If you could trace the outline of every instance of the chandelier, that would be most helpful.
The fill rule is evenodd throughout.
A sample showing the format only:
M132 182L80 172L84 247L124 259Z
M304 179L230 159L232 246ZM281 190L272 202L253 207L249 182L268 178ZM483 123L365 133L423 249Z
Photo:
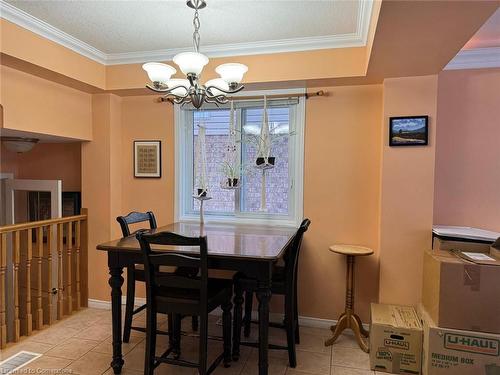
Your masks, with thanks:
M228 102L227 94L233 94L241 91L244 87L241 83L243 76L248 70L248 66L238 63L228 63L217 66L215 70L221 78L211 79L203 84L200 82L202 70L209 61L208 57L199 52L200 36L199 32L200 24L198 11L206 7L206 0L189 0L186 5L195 10L193 22L194 29L193 38L194 52L183 52L174 56L173 61L187 77L184 79L170 78L178 71L173 67L167 64L152 62L144 64L143 68L147 73L153 85L147 84L146 87L156 92L164 94L164 99L170 99L177 104L191 103L196 108L200 108L204 103L224 104Z

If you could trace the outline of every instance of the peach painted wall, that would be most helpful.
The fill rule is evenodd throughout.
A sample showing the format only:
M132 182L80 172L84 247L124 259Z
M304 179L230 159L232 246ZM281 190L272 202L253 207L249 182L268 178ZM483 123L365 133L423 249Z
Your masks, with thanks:
M378 238L380 182L380 153L381 137L380 120L382 116L382 85L345 87L327 87L329 97L313 98L306 102L305 164L304 169L304 215L313 221L306 235L300 261L299 282L300 315L334 320L344 310L346 258L329 251L328 247L335 243L345 243L365 245L374 249L376 254L358 261L356 284L356 308L363 320L368 322L370 302L376 302L378 295Z
M436 75L430 76L395 78L384 80L384 95L382 127L383 131L381 174L380 256L380 274L379 297L381 303L416 304L420 301L421 294L423 253L431 244L433 209L435 148L436 147L435 136L437 126L436 115L438 80ZM430 146L413 147L388 147L388 130L389 116L429 115Z
M251 83L297 81L303 81L309 79L363 76L366 71L367 60L366 47L355 47L351 48L343 48L269 54L216 58L210 59L209 63L204 69L203 79L207 80L218 77L215 71L216 66L224 63L236 61L247 65L250 69L245 75L245 83ZM106 89L113 90L143 88L148 77L142 69L142 64L124 64L120 65L111 65L107 67L106 76ZM182 77L179 71L178 77Z
M71 138L82 140L92 140L91 95L11 68L1 66L0 74L2 75L1 88L2 93L1 97L3 109L3 124L4 128Z
M96 250L96 246L100 243L105 242L120 235L115 219L121 211L121 98L111 94L92 95L92 124L94 137L93 141L82 143L82 207L88 208L88 231L89 235L88 242L89 280L89 299L109 300L110 291L107 285L108 276L107 255L103 252Z
M377 249L378 239L378 205L379 189L380 123L382 103L381 85L370 86L327 88L330 93L328 97L311 99L307 103L306 127L305 214L314 222L306 237L301 264L301 315L332 319L342 311L344 299L345 259L328 252L328 246L335 242L344 242L364 244ZM122 125L121 130L122 161L121 168L121 214L134 210L155 210L160 225L173 221L174 170L173 117L172 105L155 103L152 97L125 97L121 102ZM141 139L162 139L162 179L133 179L132 161L133 157L133 140ZM378 298L378 271L377 256L359 261L358 294L358 306L363 318L367 322L369 303ZM100 271L94 275L94 285L102 285L107 282L106 264L99 253L92 264L99 265ZM109 290L90 287L90 298L109 300ZM113 217L100 209L99 215L108 217L102 227L107 227L106 232L118 227ZM331 139L336 139L337 146L332 148ZM98 206L106 208L106 202L102 201ZM109 195L108 199L113 200L113 195ZM106 137L99 135L98 140Z
M122 165L122 215L132 211L143 211L154 210L159 225L164 225L173 222L174 200L174 137L173 106L166 103L156 103L151 96L125 97L122 101ZM161 178L133 178L133 140L161 140L162 172Z
M80 143L38 143L30 152L19 154L10 151L2 147L1 154L1 172L13 172L15 178L24 179L33 179L62 180L62 185L63 191L81 191L81 148Z
M498 144L500 137L500 69L445 71L439 74L438 113L439 127L437 132L434 219L435 224L472 226L500 231L500 149Z
M105 88L105 81L106 67L99 63L81 55L73 51L6 20L0 18L0 52L16 58L25 61L96 87L103 89Z

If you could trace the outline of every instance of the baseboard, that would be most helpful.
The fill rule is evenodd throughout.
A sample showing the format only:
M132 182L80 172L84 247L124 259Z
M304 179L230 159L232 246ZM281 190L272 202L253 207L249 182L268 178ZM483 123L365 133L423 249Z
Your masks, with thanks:
M328 329L332 326L337 324L337 320L333 320L317 318L313 317L299 316L299 322L300 326L307 327L315 328ZM111 308L111 302L93 299L88 299L88 307L90 308L110 310ZM273 322L279 323L283 321L283 314L277 313L270 313L270 321ZM135 298L135 306L143 306L146 302L146 298ZM220 316L223 314L219 307L210 314ZM252 319L257 320L258 316L258 312L253 310L252 315ZM369 328L369 324L363 322L363 326L367 331ZM126 297L124 295L122 298L122 305L125 305L126 301Z
M107 310L111 310L111 303L110 301L106 301L93 299L88 299L88 307L91 308ZM147 303L145 298L135 298L134 303L135 306L138 307L143 305ZM126 305L126 296L122 296L122 305Z
M105 301L93 299L88 299L88 308L101 309L106 310L110 310L111 308L111 304L109 301Z

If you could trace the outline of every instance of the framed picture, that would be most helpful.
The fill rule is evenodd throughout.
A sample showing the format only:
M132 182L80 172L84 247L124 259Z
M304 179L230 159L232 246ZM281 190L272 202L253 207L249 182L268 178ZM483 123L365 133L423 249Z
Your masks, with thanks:
M161 178L161 141L157 140L147 141L148 140L134 141L134 177L139 178Z
M428 145L428 116L408 116L404 117L390 117L389 132L389 146L419 146Z

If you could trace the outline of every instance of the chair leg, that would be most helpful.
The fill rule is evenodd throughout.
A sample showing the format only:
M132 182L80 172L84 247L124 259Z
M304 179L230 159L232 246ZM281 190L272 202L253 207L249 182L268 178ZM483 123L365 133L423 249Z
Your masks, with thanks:
M245 314L243 319L244 331L244 337L248 338L250 335L251 328L252 314L253 296L253 292L251 292L247 291L246 293L245 291Z
M182 316L179 314L174 314L173 317L173 330L172 334L173 342L173 351L174 357L175 359L179 359L181 355L181 326Z
M294 309L295 327L295 342L296 344L300 344L300 340L299 323L298 304L298 297L297 290L297 286L295 285L294 305Z
M174 336L174 332L173 315L172 313L168 313L168 324L169 342L169 346L170 348L174 348L174 341L175 343Z
M192 316L192 329L194 332L198 331L199 322L198 320L198 316Z
M296 320L294 312L295 308L292 301L290 297L285 296L285 327L286 331L288 352L289 360L289 365L291 368L295 368L297 364L296 357L296 340L295 335L296 327Z
M233 298L234 306L233 329L233 341L232 358L235 362L239 360L240 352L241 332L242 324L242 313L243 295L243 291L240 285L235 281L234 288L234 300Z
M145 362L145 366L144 375L153 375L155 367L156 344L157 324L157 316L156 307L153 303L152 306L148 306L147 310L146 327L146 339Z
M130 339L131 329L133 316L135 295L135 278L134 274L135 269L134 265L127 267L127 284L126 307L124 322L123 342L128 343Z
M199 339L199 375L207 375L207 370L208 352L207 354L208 346L208 314L203 315L205 316L200 316Z
M224 367L230 367L231 357L231 318L231 313L232 305L229 298L226 303L222 305L223 315L222 317L223 321L223 337L224 359Z

